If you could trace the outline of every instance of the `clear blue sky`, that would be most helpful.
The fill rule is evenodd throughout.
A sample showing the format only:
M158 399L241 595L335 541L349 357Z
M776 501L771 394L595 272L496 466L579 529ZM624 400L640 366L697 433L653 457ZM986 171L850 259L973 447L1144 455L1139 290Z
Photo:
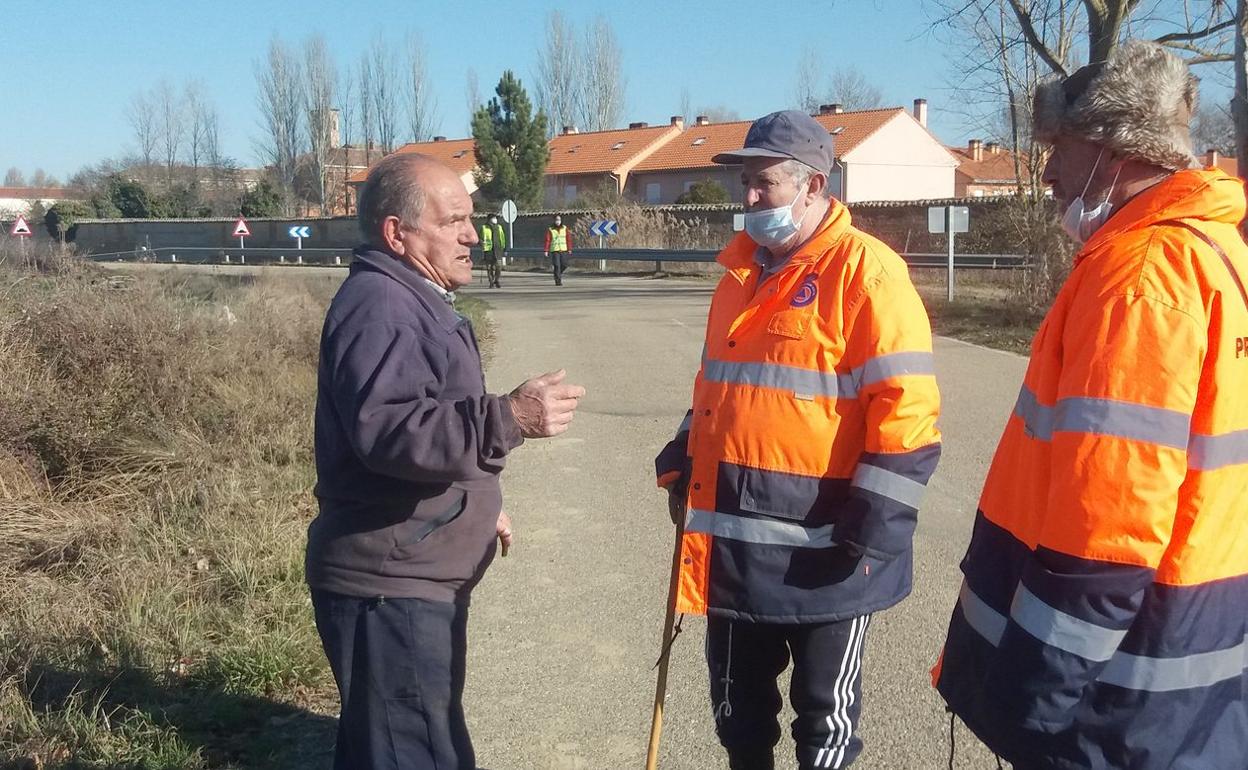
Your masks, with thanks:
M601 13L611 22L623 50L627 81L625 121L663 122L679 111L682 87L690 90L693 108L723 106L748 118L791 105L797 62L804 45L818 47L826 67L853 65L881 90L887 103L908 107L917 96L929 99L931 128L945 142L963 143L970 131L949 106L960 97L949 90L946 59L921 0L809 0L803 4L696 0L585 0L576 3L401 0L273 2L269 0L199 2L66 0L39 5L0 0L0 47L5 95L0 120L0 173L14 165L28 176L39 167L63 180L83 165L132 152L135 147L124 110L132 96L166 78L179 87L189 79L200 79L220 112L223 150L244 165L259 165L253 141L260 133L254 66L273 34L296 46L312 33L323 33L340 68L356 58L378 32L399 46L408 31L417 31L425 41L440 118L438 132L452 137L467 135L466 72L473 67L486 94L504 69L515 69L531 92L546 12L558 9L580 27Z

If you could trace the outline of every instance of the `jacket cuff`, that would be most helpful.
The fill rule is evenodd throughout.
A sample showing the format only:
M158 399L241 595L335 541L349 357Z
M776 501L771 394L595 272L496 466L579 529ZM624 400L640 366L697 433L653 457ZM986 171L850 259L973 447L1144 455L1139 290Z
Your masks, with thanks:
M503 429L503 438L509 452L524 443L524 438L520 427L514 416L509 398L505 396L498 396L500 417Z

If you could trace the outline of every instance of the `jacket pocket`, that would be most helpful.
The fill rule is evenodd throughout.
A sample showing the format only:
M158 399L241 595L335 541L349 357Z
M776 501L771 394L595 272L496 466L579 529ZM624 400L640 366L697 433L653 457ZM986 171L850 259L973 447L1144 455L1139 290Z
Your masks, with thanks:
M839 502L844 499L848 488L848 479L823 478L721 463L719 473L720 483L736 491L734 503L741 511L769 516L809 525L827 524L834 518Z
M773 315L768 323L767 329L770 333L793 339L803 339L810 325L811 313L809 309L791 309L777 312Z
M458 518L466 508L468 495L466 491L452 488L447 495L420 502L409 519L396 526L394 534L396 549L402 550L418 544L434 532Z

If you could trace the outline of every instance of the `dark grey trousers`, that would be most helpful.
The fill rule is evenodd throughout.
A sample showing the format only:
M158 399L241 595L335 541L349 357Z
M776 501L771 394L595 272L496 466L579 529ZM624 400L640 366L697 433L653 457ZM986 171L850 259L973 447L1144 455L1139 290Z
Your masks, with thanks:
M465 677L467 606L417 599L359 598L312 590L317 628L339 690L342 704L333 770L475 770L476 763L461 704Z

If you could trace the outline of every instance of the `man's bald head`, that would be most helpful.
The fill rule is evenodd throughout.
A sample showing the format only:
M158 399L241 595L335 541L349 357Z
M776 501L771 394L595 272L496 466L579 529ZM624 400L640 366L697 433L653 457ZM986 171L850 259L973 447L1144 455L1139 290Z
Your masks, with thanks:
M376 242L380 235L382 222L389 216L395 216L406 222L413 224L419 220L425 206L427 193L436 193L440 188L462 184L452 170L432 157L417 153L396 153L383 158L370 172L359 193L357 206L359 226L366 241Z

